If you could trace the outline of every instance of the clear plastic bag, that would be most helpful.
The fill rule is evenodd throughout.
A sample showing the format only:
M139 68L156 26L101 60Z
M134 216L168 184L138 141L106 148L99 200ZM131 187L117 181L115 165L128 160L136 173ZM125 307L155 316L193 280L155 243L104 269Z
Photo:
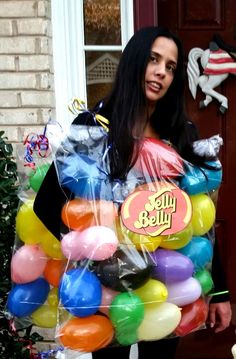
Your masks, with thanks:
M19 218L23 209L19 208L17 222L17 233L22 245L19 251L26 245L38 253L38 257L27 256L16 267L16 274L12 269L13 289L9 296L8 310L21 321L26 317L38 326L55 328L55 340L59 345L82 354L95 351L104 347L129 345L143 340L149 341L176 336L183 336L205 327L210 293L214 292L214 285L211 275L211 269L214 241L215 206L211 196L219 188L222 178L222 169L219 160L207 162L206 167L199 168L181 158L167 142L159 139L145 138L141 142L137 161L124 180L110 178L109 149L106 130L99 126L72 125L70 133L57 150L54 162L61 190L66 199L61 208L61 221L60 240L54 237L38 219L32 209L32 202L25 204L29 214L20 220L23 232L33 231L33 242L27 242L19 231ZM27 277L17 282L19 266Z

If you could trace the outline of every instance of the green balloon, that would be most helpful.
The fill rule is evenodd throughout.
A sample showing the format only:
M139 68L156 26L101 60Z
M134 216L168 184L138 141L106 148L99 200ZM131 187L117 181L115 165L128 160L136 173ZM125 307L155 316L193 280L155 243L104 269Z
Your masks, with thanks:
M202 293L205 295L210 292L214 285L210 272L204 269L199 271L193 276L199 281L202 289Z
M116 338L119 344L121 344L123 346L131 345L138 342L138 339L137 330L129 331L126 330L122 331L117 330L116 333Z
M44 165L37 167L36 170L32 171L29 175L29 182L32 189L36 192L38 192L39 189L49 168L51 166L48 164L44 164Z
M119 331L119 332L132 330L138 327L142 321L144 317L144 305L140 297L135 294L131 292L124 292L115 296L110 306L109 314L111 320L113 324Z

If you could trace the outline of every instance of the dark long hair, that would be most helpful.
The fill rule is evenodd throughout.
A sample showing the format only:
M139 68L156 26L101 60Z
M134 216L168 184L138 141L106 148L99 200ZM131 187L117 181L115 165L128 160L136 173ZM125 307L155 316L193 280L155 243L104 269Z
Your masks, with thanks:
M173 81L165 96L156 103L156 108L149 120L154 131L162 138L168 139L175 147L182 157L193 162L198 162L199 158L192 152L192 140L188 130L187 119L184 109L184 65L183 50L181 42L178 37L167 29L160 27L146 27L135 33L126 46L122 54L118 67L113 87L109 96L104 101L104 105L100 112L110 120L109 131L109 142L111 146L110 154L111 172L112 177L119 178L125 177L137 155L136 151L138 147L134 145L139 141L134 136L134 128L139 130L141 137L146 124L139 121L147 121L139 114L147 112L147 102L143 87L145 74L150 55L152 45L156 38L160 36L166 37L174 41L178 49L178 58L177 65Z

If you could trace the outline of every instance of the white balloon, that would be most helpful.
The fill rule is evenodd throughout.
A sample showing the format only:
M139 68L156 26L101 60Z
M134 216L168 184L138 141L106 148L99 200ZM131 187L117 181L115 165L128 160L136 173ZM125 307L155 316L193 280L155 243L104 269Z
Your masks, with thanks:
M181 310L176 305L171 303L165 302L165 303L145 305L145 309L144 318L141 324L138 329L138 339L147 341L152 340L158 340L164 338L173 332L180 322L181 318Z

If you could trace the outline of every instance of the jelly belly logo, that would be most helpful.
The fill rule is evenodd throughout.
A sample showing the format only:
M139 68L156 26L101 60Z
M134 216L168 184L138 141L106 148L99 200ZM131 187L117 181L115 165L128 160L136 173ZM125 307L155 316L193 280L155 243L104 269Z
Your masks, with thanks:
M153 236L173 234L182 230L189 224L192 214L192 208L190 199L186 193L177 187L172 186L162 188L156 192L153 192L149 190L142 190L133 192L124 202L121 209L121 215L123 223L128 229L139 234Z

